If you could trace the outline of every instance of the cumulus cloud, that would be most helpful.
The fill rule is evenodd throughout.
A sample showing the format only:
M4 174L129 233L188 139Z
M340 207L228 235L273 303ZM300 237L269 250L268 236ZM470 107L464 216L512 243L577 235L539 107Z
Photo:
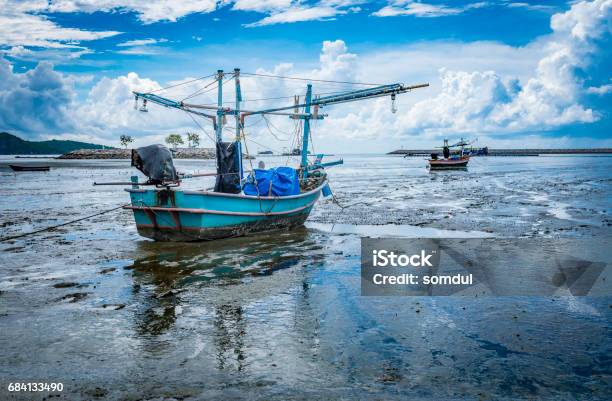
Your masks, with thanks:
M336 16L361 11L356 5L364 0L323 0L309 5L299 0L229 0L225 1L211 0L151 0L147 1L125 0L0 0L0 46L13 47L72 49L70 58L76 58L91 52L80 43L89 41L111 37L121 33L116 31L94 31L61 26L49 19L45 14L54 13L133 12L142 23L147 24L165 21L174 22L181 18L193 13L210 13L227 4L232 4L232 10L256 12L268 15L261 19L244 26L253 27L307 21L333 20ZM122 45L129 48L120 50L119 53L136 55L159 54L161 49L149 46L153 42L141 43L137 39L134 43L126 42ZM48 50L46 54L39 52L29 55L30 59L37 55L42 59L49 56ZM66 55L65 49L61 54ZM154 39L143 39L149 41Z
M112 142L121 133L131 133L143 143L159 140L168 132L200 131L200 127L186 114L177 110L164 108L156 105L149 105L149 113L142 113L134 109L134 97L131 91L154 92L158 94L179 100L187 97L205 86L212 79L192 82L193 78L189 77L164 84L173 87L164 91L158 82L142 77L132 72L126 75L113 78L103 78L97 82L89 92L85 101L74 105L74 116L80 125L71 134L85 132L107 142ZM306 82L299 81L265 78L251 78L244 76L241 81L245 108L257 108L289 103L293 100L281 96L294 93L304 95ZM348 81L356 79L357 56L349 52L344 42L340 40L324 42L320 56L319 67L308 71L301 71L301 75L305 75L317 80L329 80ZM262 137L276 150L290 147L291 134L295 128L295 121L287 118L275 118L270 127L259 117L248 117L247 122L249 139L257 140ZM259 68L254 73L262 75L290 76L297 72L292 63L282 63L269 70ZM217 94L212 85L212 91L203 90L202 94L187 101L196 103L215 103ZM206 133L200 132L205 140L207 134L212 135L212 129L209 121L198 119L200 124L206 129ZM337 91L347 85L327 86L317 86L317 93L325 91ZM233 85L227 83L224 87L224 95L227 100L233 99L234 93ZM268 129L272 130L280 141L270 137ZM227 130L234 124L229 118Z
M400 119L404 132L411 133L427 132L438 133L518 132L523 131L549 129L574 122L591 122L595 120L594 112L576 103L576 96L563 97L541 76L529 80L526 86L521 87L519 82L514 80L505 81L493 71L478 72L450 71L442 70L440 78L441 82L441 91L437 96L418 102Z
M161 51L159 48L151 46L137 46L129 48L120 50L115 53L129 55L157 55L161 53Z
M161 21L173 21L192 13L210 12L215 10L217 6L217 0L151 0L147 1L129 0L51 0L47 1L29 0L3 0L7 9L18 10L22 12L49 13L66 13L79 12L92 13L98 11L106 12L117 11L131 11L136 13L141 21L145 23L151 23Z
M357 55L348 52L348 48L343 40L337 40L333 41L323 41L322 50L319 58L320 64L318 69L311 71L310 75L316 79L325 80L350 81L356 80Z
M567 12L554 15L551 20L552 33L520 48L493 42L456 43L440 42L411 45L403 48L383 49L358 55L351 53L343 40L324 41L317 68L306 69L290 63L281 63L272 68L256 70L261 75L304 76L319 80L368 82L378 76L383 82L404 81L419 83L427 77L433 87L398 97L400 110L396 115L390 112L390 99L384 98L322 109L330 116L322 123L316 123L316 136L325 137L327 145L342 137L370 140L384 136L387 142L404 138L436 138L441 135L500 135L506 138L527 132L540 132L578 123L591 123L600 118L600 112L585 103L586 95L607 96L610 92L609 75L597 81L591 74L610 39L610 0L599 0L589 3L576 3ZM105 78L96 83L85 101L73 108L73 120L79 121L79 127L73 128L73 133L86 131L108 140L124 132L133 133L146 142L169 131L180 132L196 128L192 120L181 112L151 105L149 113L139 113L133 110L132 90L154 90L162 88L160 84L134 73L114 78ZM303 97L305 82L259 77L255 79L245 74L242 80L245 109L291 103L292 99L277 97L298 94ZM269 127L258 117L248 117L248 138L267 144L275 150L291 147L290 137L295 128L295 121L281 117L274 117L274 127ZM181 100L203 86L204 82L198 81L159 93ZM346 89L346 85L321 82L314 82L315 93L335 92ZM190 100L196 103L215 103L214 90ZM224 86L225 99L232 100L233 90L231 84ZM270 139L269 129L275 131L279 139ZM186 78L168 85L190 81ZM589 75L588 85L583 79Z
M149 38L147 39L142 39L132 40L124 42L117 44L118 48L119 47L123 49L116 51L120 54L133 55L156 55L162 53L163 49L159 44L168 42L168 40L164 38L158 39Z
M592 94L603 96L604 95L612 93L612 84L606 84L598 87L590 87L587 89L587 93Z
M278 24L299 22L315 20L324 20L332 18L340 14L346 14L346 11L331 7L313 6L315 7L294 7L279 12L275 12L259 21L244 25L247 27L253 27Z
M235 10L251 11L266 12L272 10L281 10L286 9L292 6L293 0L236 0L234 3L232 8Z
M521 2L494 2L486 1L469 3L464 5L455 5L453 6L441 3L435 4L412 0L390 0L387 5L372 14L373 16L382 17L408 16L421 17L427 17L431 18L456 15L464 13L470 10L488 7L495 7L518 8L531 11L548 12L554 11L557 7L552 5Z
M397 119L393 131L405 134L428 133L434 134L461 133L468 134L494 132L499 133L549 130L572 123L590 123L599 119L598 112L581 104L582 95L587 92L579 73L588 71L599 51L604 51L600 42L606 40L609 46L610 24L612 0L597 0L593 2L576 3L566 12L554 15L551 20L552 35L537 43L545 49L532 76L522 81L500 75L494 71L456 71L444 69L440 71L440 92L435 96L418 102L407 112ZM591 93L601 91L590 89Z
M41 63L35 68L23 74L13 73L11 63L0 57L0 128L6 130L38 134L45 133L59 133L74 130L75 124L70 108L74 100L75 95L71 85L66 79L53 70L53 66L45 62Z
M308 21L318 21L333 20L337 16L346 14L352 12L359 12L360 8L354 6L364 2L361 0L322 0L317 3L309 5L303 2L295 0L272 0L266 1L244 0L237 0L234 4L233 9L237 10L254 11L270 14L259 21L244 25L247 27L252 27Z
M453 7L442 4L432 4L414 1L412 0L393 0L390 4L375 12L372 15L380 17L390 17L404 15L410 15L418 17L436 17L454 15L460 14L471 9L480 8L488 5L488 3L484 2L471 3L464 6L457 7Z
M13 72L12 65L5 59L0 57L0 130L16 133L29 138L45 137L50 134L68 139L85 140L94 142L113 143L120 133L130 133L148 141L166 131L174 131L178 129L193 129L193 121L183 113L162 108L150 113L141 113L133 109L134 101L133 90L146 92L162 88L157 82L132 73L114 78L103 78L96 82L82 102L78 100L74 86L90 83L93 76L64 76L55 71L52 64L42 61L33 69L21 74ZM194 87L184 89L182 95L194 90Z
M32 50L28 49L23 46L19 45L20 46L14 46L4 51L4 54L11 57L16 58L25 58L30 56L34 53Z
M79 58L84 55L94 53L91 49L85 48L62 48L58 49L54 48L48 49L49 48L35 50L22 46L14 46L4 50L0 50L1 54L13 60L16 60L30 62L37 62L43 60L54 64L65 63Z
M115 78L103 78L96 83L88 93L86 101L75 108L75 113L84 129L94 133L98 136L107 139L116 137L118 133L123 132L137 133L144 136L183 126L188 123L189 119L184 113L155 106L155 111L148 113L144 113L134 110L134 96L132 91L147 92L161 89L160 85L151 79L143 78L131 71L126 75Z
M31 46L49 48L81 48L76 44L83 41L90 41L114 36L120 33L115 31L93 31L62 27L40 15L34 15L16 11L5 1L0 1L0 41L0 45L15 46Z
M523 2L512 2L507 4L507 7L512 8L520 8L529 10L534 11L550 11L555 9L555 6L543 4L535 4Z
M579 40L582 44L592 46L586 41L599 39L608 35L612 32L612 0L596 0L591 2L583 1L573 4L570 10L566 12L553 15L551 19L551 27L555 33L562 35L569 40Z
M553 16L551 22L552 34L538 39L524 47L514 47L490 42L413 45L406 49L385 50L364 55L358 59L350 53L343 42L329 42L321 57L321 67L313 75L328 71L350 71L348 80L366 80L373 76L384 76L386 80L404 80L406 76L425 77L432 65L446 65L453 68L441 68L430 89L399 97L402 112L395 115L391 114L389 99L379 99L355 104L341 110L332 107L329 118L318 128L321 135L327 138L342 136L372 140L381 136L400 138L410 136L430 138L449 134L480 135L492 134L499 135L552 130L572 124L596 122L601 116L601 112L583 104L584 96L590 94L605 96L611 91L607 76L600 86L587 86L582 77L588 76L609 44L610 34L610 1L599 0L591 3L575 3L569 11ZM339 68L322 60L332 55L334 61L351 60ZM484 68L476 70L464 68L472 66Z
M147 39L142 39L132 40L124 42L117 44L118 47L127 47L140 46L151 45L159 43L163 43L168 42L168 40L164 38L158 39L149 38Z
M251 11L270 14L262 20L248 26L256 26L303 21L328 19L336 15L357 10L349 7L364 1L358 0L323 0L310 6L299 0L230 0L226 1L208 0L151 0L147 1L125 0L51 0L43 2L36 0L0 0L0 4L4 3L7 9L17 10L23 15L36 17L41 13L66 13L81 12L90 13L97 12L128 11L136 13L138 19L146 24L164 21L174 22L181 18L194 13L209 13L226 4L232 4L232 10Z

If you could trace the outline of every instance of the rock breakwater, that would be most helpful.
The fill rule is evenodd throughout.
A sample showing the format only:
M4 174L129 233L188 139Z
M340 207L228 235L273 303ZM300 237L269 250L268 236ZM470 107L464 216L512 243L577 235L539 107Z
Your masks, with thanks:
M61 159L131 159L131 149L80 149L62 155L57 158ZM176 148L178 149L172 150L173 156L176 159L215 159L215 150L212 148Z

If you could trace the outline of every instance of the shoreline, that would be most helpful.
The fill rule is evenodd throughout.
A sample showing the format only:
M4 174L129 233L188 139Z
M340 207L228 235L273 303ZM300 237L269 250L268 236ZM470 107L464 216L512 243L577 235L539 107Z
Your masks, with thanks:
M569 148L547 149L542 148L538 149L488 149L488 156L531 156L565 154L612 154L612 148L594 148L590 149L586 148ZM399 149L387 153L387 155L421 156L428 156L433 153L440 153L442 149Z
M131 159L131 153L132 149L80 149L55 157L59 159ZM215 150L212 148L178 148L172 151L174 159L215 159Z

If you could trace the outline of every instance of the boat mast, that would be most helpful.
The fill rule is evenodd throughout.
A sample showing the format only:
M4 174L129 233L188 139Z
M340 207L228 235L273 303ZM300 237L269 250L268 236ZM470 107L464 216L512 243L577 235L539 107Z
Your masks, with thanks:
M241 95L240 78L239 80L240 72L240 68L234 68L235 92L235 109L234 113L235 119L235 141L236 151L237 163L239 167L240 179L242 182L243 174L242 160L241 143L241 128L240 107L240 103L242 100Z
M310 131L310 113L312 90L312 85L308 83L307 88L305 103L305 116L303 117L304 121L303 135L301 155L301 165L303 173L303 178L307 178L308 168L308 142Z
M222 88L223 70L217 70L218 96L217 115L216 128L215 126L216 132L216 140L219 144L222 140L222 134L223 118L224 114L223 111L222 92Z

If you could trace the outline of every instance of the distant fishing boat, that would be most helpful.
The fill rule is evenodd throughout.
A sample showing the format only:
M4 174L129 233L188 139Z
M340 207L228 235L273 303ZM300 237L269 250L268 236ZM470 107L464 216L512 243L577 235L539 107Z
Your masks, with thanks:
M488 148L486 145L485 147L479 148L469 147L471 148L464 149L464 154L470 156L488 156Z
M328 185L326 167L342 164L342 160L323 163L321 153L311 163L308 158L311 120L322 120L326 115L319 112L319 107L388 95L394 100L396 95L429 85L406 86L402 84L376 85L362 84L370 87L327 96L313 95L311 83L307 85L306 96L302 103L296 95L293 105L257 110L241 110L241 76L259 76L260 74L241 74L238 68L231 75L219 70L214 78L217 85L218 105L214 106L177 101L151 93L134 92L137 110L138 102L142 98L142 110L146 110L149 102L186 112L192 115L211 119L215 130L217 173L183 175L176 172L170 151L160 144L132 150L132 164L149 178L145 183L139 183L136 175L130 183L103 183L102 185L132 185L127 191L130 195L131 203L126 209L132 209L139 235L159 241L197 241L239 236L249 233L291 228L304 224L319 196L330 196L331 191ZM301 147L292 151L292 155L301 156L300 166L296 168L286 166L268 169L260 163L260 168L253 168L245 175L242 157L242 140L246 150L245 118L255 115L279 115L294 119L299 126L296 135ZM182 180L200 176L216 176L214 190L191 191L178 189ZM235 81L235 108L225 107L222 96L222 85L231 79ZM227 115L235 117L235 136L233 142L222 141L223 126ZM296 79L276 76L265 76L280 79ZM216 114L206 114L205 110L214 110ZM155 186L153 190L142 186Z
M31 166L15 165L9 164L9 166L13 171L22 172L37 172L50 171L50 166Z
M437 153L432 153L431 157L428 161L430 169L462 169L466 168L470 158L470 156L464 153L464 147L469 144L462 139L458 143L451 145L448 144L448 140L445 138L443 148L443 159L439 158ZM452 148L459 149L453 153Z
M291 152L283 152L282 155L285 156L301 156L302 154L302 149L298 148L294 148ZM310 151L307 151L307 154L310 154Z
M430 159L429 162L430 168L435 169L445 169L462 168L466 168L469 160L469 156L463 156L461 157L452 158L446 159Z

